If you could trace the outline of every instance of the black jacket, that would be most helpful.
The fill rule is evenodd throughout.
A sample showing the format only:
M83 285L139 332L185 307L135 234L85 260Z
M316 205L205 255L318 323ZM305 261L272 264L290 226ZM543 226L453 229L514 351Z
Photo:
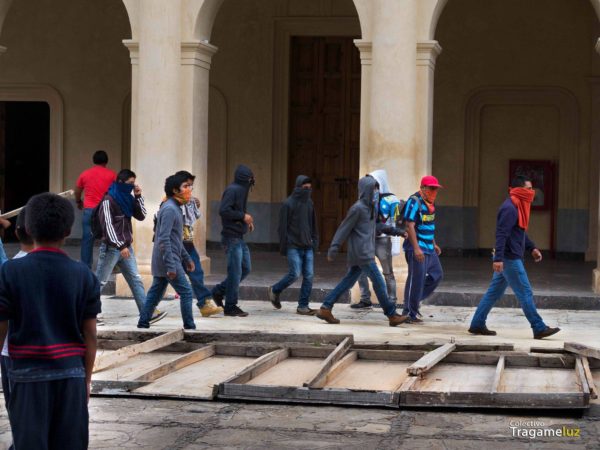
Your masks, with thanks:
M244 217L246 213L248 195L254 175L251 170L247 166L241 165L236 168L234 182L229 185L223 193L219 212L222 222L222 231L221 233L223 237L238 238L243 238L243 236L248 230L248 226L244 221Z
M98 210L98 217L102 234L102 241L111 246L121 250L130 246L133 241L132 223L131 218L125 216L117 202L108 194L106 194ZM140 196L135 198L133 214L133 217L140 221L144 220L146 215L146 210L144 204L144 198Z
M309 177L301 175L297 177L294 192L286 199L281 208L279 218L279 223L280 253L286 256L288 247L301 249L318 248L318 236L315 211L311 197L310 199L311 190L304 189L300 186L310 181Z
M519 259L523 259L526 251L529 252L536 248L535 243L530 240L525 230L519 226L518 215L518 211L509 196L503 203L499 209L497 217L496 234L496 243L494 257L494 262L501 262L507 259L512 260Z

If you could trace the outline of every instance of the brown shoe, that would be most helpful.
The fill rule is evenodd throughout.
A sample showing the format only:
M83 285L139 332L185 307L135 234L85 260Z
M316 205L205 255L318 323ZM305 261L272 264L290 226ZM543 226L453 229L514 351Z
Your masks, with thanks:
M408 319L408 315L402 315L396 314L390 317L389 318L389 326L391 327L395 327L403 323Z
M561 330L559 329L561 328L555 327L556 328L546 327L546 329L539 333L535 334L534 335L534 339L542 339L548 337L557 333Z
M317 311L316 317L327 322L327 323L334 324L339 324L340 320L335 318L332 313L331 310L327 309L321 307L318 312Z

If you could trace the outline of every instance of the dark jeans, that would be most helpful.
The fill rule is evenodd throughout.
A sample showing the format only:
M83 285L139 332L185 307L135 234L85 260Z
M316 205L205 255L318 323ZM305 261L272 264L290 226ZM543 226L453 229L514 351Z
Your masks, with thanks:
M93 208L84 208L82 216L82 229L81 252L81 261L85 264L91 269L93 261L93 256L94 238L92 234L91 225L91 220L92 216Z
M40 382L23 382L11 383L11 395L8 407L9 416L15 449L56 450L84 450L88 448L89 434L89 420L87 402L87 390L84 378L69 378L57 380Z
M227 278L223 281L214 287L212 293L223 296L224 295L226 299L225 304L225 311L230 311L237 305L239 294L239 284L247 277L251 270L251 259L249 249L243 239L239 238L223 238L222 243L226 253L227 265Z
M375 254L380 263L385 281L389 298L393 303L397 303L396 282L393 270L392 242L390 236L386 237L378 237L376 240ZM358 281L360 289L360 300L364 303L371 303L371 293L369 287L368 278L366 274L362 274Z
M154 276L152 285L149 290L146 296L146 301L138 322L138 327L149 328L149 322L157 306L164 295L167 287L170 284L180 296L180 307L183 324L185 329L196 329L192 311L193 295L192 289L185 275L183 270L178 270L175 279L170 280L166 277L160 277Z
M431 254L425 254L425 261L421 264L415 259L413 250L408 250L405 254L408 265L408 277L405 285L403 315L409 315L413 320L418 315L421 301L430 296L439 284L443 277L443 271L438 256L435 252Z
M523 311L532 328L534 334L542 331L546 329L546 325L537 311L533 298L533 292L524 267L523 261L519 259L517 260L505 260L503 272L494 272L493 278L487 292L481 300L478 306L471 323L471 328L485 328L487 316L497 300L503 296L505 291L508 286L513 290L521 305Z
M366 274L372 282L375 293L385 315L390 317L396 314L396 305L390 301L387 293L385 281L375 262L373 262L359 266L354 266L350 267L344 278L340 282L326 297L321 307L325 309L331 310L338 299L342 294L352 288L362 273Z
M195 268L194 272L187 272L193 291L197 299L197 305L200 309L205 306L206 299L211 298L213 293L204 285L204 272L200 262L200 258L193 244L192 243L184 242L184 246L186 250L195 264Z
M287 248L287 255L289 271L279 282L272 286L273 293L279 294L295 282L302 273L303 278L298 305L299 308L305 308L309 306L309 299L312 289L314 274L314 253L312 248L307 249Z

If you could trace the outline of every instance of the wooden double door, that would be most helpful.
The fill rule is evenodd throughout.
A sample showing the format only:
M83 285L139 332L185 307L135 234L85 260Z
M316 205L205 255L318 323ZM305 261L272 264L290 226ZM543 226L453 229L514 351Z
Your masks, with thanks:
M289 190L293 189L297 175L309 175L313 181L313 199L317 213L321 250L328 247L339 224L349 208L357 200L357 184L359 172L360 109L361 67L359 53L353 42L354 37L292 37L291 44L289 126Z

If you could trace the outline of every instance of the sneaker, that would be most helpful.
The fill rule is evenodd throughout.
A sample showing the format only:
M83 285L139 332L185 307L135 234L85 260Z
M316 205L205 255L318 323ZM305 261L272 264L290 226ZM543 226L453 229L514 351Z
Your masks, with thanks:
M167 316L167 312L161 312L161 311L157 309L156 308L152 317L149 322L151 324L153 324L161 320L165 317Z
M218 307L222 307L224 306L223 303L224 296L222 294L213 292L212 296L213 298L213 300Z
M310 307L304 307L300 308L297 308L296 313L300 315L302 315L313 316L317 314L317 310L309 308Z
M407 321L409 316L396 314L390 317L389 318L389 326L391 327L395 327Z
M492 336L497 334L496 331L490 330L485 326L481 328L475 328L473 327L469 328L468 332L472 334L479 335L487 335Z
M138 322L137 327L138 328L149 329L150 327L150 325L148 324L142 324Z
M233 306L230 310L225 310L224 314L225 316L240 317L245 317L249 315L248 313L243 311L242 309L237 306Z
M268 292L268 297L274 308L279 309L281 309L282 306L279 297L280 297L280 293L276 293L274 292L272 287L269 287Z
M334 317L331 311L332 310L326 309L321 307L317 313L316 312L316 317L327 322L327 323L334 324L339 324L340 320Z
M212 300L208 299L207 299L204 306L201 308L199 308L200 312L203 317L207 317L218 314L222 313L224 310L224 308L216 305Z
M548 337L557 333L562 330L559 329L561 328L556 327L554 328L550 327L546 327L546 329L538 333L534 333L534 339L542 339Z
M408 317L406 321L404 321L408 324L421 324L424 322L423 320L418 318L414 318Z
M358 303L352 304L349 306L353 309L370 309L374 306L373 305L370 301L360 300Z

